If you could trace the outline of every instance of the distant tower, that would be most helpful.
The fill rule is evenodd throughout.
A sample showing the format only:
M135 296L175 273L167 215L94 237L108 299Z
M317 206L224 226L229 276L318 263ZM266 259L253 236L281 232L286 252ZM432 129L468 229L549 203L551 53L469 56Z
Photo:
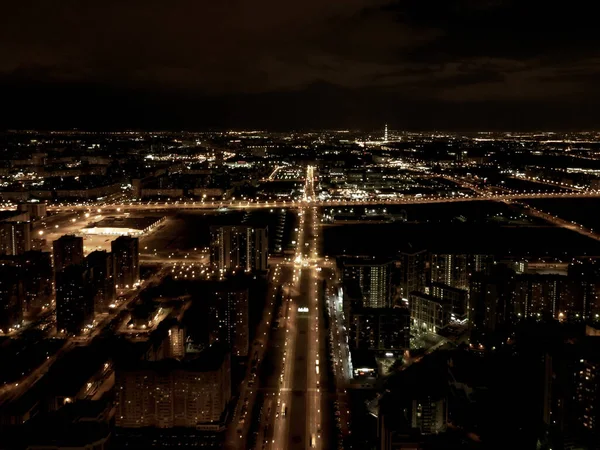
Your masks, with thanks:
M388 126L389 125L385 124L384 133L384 141L388 142Z

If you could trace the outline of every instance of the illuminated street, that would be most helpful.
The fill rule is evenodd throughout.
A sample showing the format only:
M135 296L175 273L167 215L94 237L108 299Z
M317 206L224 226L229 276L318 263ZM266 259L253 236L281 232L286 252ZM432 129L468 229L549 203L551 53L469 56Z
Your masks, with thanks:
M247 448L248 433L251 425L253 407L257 396L257 392L264 387L264 381L260 379L257 368L265 356L265 352L270 344L268 339L269 331L273 318L273 306L277 298L278 287L291 277L289 267L275 265L271 272L267 302L261 321L256 331L256 336L249 353L253 361L248 365L245 377L239 389L239 397L230 426L226 434L224 444L226 449L243 449Z
M565 192L522 192L506 194L486 193L482 195L444 196L411 196L407 195L400 198L372 198L334 199L322 200L313 198L313 204L320 207L339 206L388 205L423 204L450 203L456 202L472 201L544 199L593 198L600 198L600 192L595 190L587 191ZM233 201L205 202L195 202L191 201L181 202L155 202L143 203L133 202L104 204L99 210L103 212L121 211L152 211L157 212L167 210L187 210L202 209L209 210L217 208L250 209L263 209L287 207L297 208L302 206L302 202L290 200L274 201ZM48 206L49 211L65 211L69 212L80 211L89 211L93 209L87 204L69 204L60 206Z
M328 408L324 401L323 389L328 359L324 347L327 335L320 321L323 313L320 295L318 241L320 224L316 207L310 205L314 195L314 180L313 167L308 167L305 188L305 201L307 205L299 210L299 222L295 255L293 263L293 276L288 289L290 301L284 301L284 320L280 322L281 329L275 331L271 343L275 369L266 382L264 389L266 397L256 444L256 449L286 449L329 448L329 436L325 424L330 425L330 420L323 420Z

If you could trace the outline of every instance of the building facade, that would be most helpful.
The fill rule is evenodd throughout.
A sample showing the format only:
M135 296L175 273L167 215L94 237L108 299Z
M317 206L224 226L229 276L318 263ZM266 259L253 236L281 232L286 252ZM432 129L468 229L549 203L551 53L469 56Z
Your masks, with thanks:
M18 268L13 266L3 265L0 268L0 335L8 333L18 328L21 324L23 320L24 300L23 287L19 277Z
M114 272L114 259L111 253L104 251L95 251L86 256L86 261L88 281L93 294L94 308L95 313L107 313L111 304L113 303L116 294Z
M8 220L6 221L0 222L0 253L4 255L19 255L31 250L32 237L31 236L31 221L14 221Z
M83 265L69 265L62 271L56 274L56 312L57 328L59 332L78 335L82 333L85 327L93 323L94 313L94 306L93 295L87 282L87 271Z
M348 343L351 349L364 349L376 351L402 351L409 348L410 342L410 312L405 308L361 308L351 313Z
M111 249L114 260L114 279L116 289L131 289L138 282L140 277L139 256L139 241L137 237L121 236L111 242Z
M468 291L463 289L456 288L440 283L432 283L430 289L431 295L442 300L445 300L450 302L452 306L452 311L453 319L458 321L465 320L468 315Z
M469 272L468 255L462 254L431 254L431 283L441 283L453 287L463 289L468 289Z
M414 293L409 296L409 301L411 324L411 328L415 334L424 333L435 333L444 328L452 322L452 305L449 301L440 299L427 294L418 293Z
M343 260L343 271L344 283L357 283L360 288L362 295L362 303L365 308L389 308L392 306L391 291L391 281L392 263L387 261L383 262L370 259L353 258Z
M226 312L225 316L228 341L231 349L232 355L244 357L248 355L249 343L249 320L248 289L217 292L217 302L226 307Z
M259 271L263 271L267 270L268 264L268 239L267 228L254 227L242 225L232 226L213 226L210 230L210 258L211 264L219 270L224 271L232 271L241 270L250 271L254 270Z
M400 294L402 299L408 300L410 293L415 292L423 292L426 285L426 279L425 275L426 271L426 261L427 253L424 249L420 251L405 251L400 253L400 263L401 277Z
M195 428L208 425L220 426L231 395L231 381L229 353L215 354L216 348L205 350L197 359L181 361L171 359L151 362L141 361L116 370L116 408L115 423L117 427L128 428L142 428L146 427L165 428Z
M60 272L70 265L81 265L84 261L83 238L75 235L64 235L53 242L53 257L54 269L56 273Z
M228 346L233 356L237 356L244 357L248 355L249 343L249 318L248 289L238 288L228 288L219 286L211 296L207 305L206 318L208 341L208 346L218 342Z

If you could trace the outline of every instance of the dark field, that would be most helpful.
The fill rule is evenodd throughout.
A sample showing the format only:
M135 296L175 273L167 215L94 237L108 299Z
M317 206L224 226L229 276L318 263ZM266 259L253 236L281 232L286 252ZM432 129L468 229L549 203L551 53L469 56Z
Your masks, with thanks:
M508 206L504 203L489 201L480 201L474 202L459 202L432 204L418 204L375 206L363 207L331 207L323 208L324 214L347 214L351 212L358 216L366 214L387 214L397 217L404 216L408 222L433 223L450 223L458 221L468 223L503 223L515 221L521 224L546 225L545 221L530 217L522 213L520 208Z
M534 193L541 192L539 193L556 192L572 192L573 190L568 188L564 188L559 186L554 186L550 184L540 183L523 179L518 179L506 177L500 182L495 183L492 185L523 193Z
M523 202L543 211L560 217L569 221L574 221L594 230L600 229L600 216L598 213L600 206L600 199L595 199L575 198L573 199L551 199L529 200Z
M600 243L568 230L550 226L505 226L493 224L488 225L463 223L392 223L394 224L327 226L324 230L324 254L329 256L344 255L368 255L393 256L400 250L413 248L413 250L426 249L433 252L446 253L478 253L493 254L499 257L554 257L567 260L573 257L600 255Z
M219 212L215 211L197 212L184 212L168 217L164 225L155 232L142 239L141 248L148 247L149 252L155 249L159 251L188 251L208 247L210 242L210 225L228 225L245 224L257 226L267 226L269 234L269 252L274 253L284 249L288 245L295 216L287 210L277 209L266 209L264 210L253 210L248 212L233 210Z

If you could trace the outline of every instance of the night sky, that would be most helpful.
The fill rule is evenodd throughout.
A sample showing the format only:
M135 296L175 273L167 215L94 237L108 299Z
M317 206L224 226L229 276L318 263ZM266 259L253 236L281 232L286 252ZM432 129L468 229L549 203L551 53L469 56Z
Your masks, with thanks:
M461 130L492 129L596 129L600 118L600 36L595 2L588 1L551 2L532 0L385 0L143 0L5 0L0 17L0 124L8 127L155 128L193 129L250 127L268 129L330 128L381 128L386 121L392 129Z

